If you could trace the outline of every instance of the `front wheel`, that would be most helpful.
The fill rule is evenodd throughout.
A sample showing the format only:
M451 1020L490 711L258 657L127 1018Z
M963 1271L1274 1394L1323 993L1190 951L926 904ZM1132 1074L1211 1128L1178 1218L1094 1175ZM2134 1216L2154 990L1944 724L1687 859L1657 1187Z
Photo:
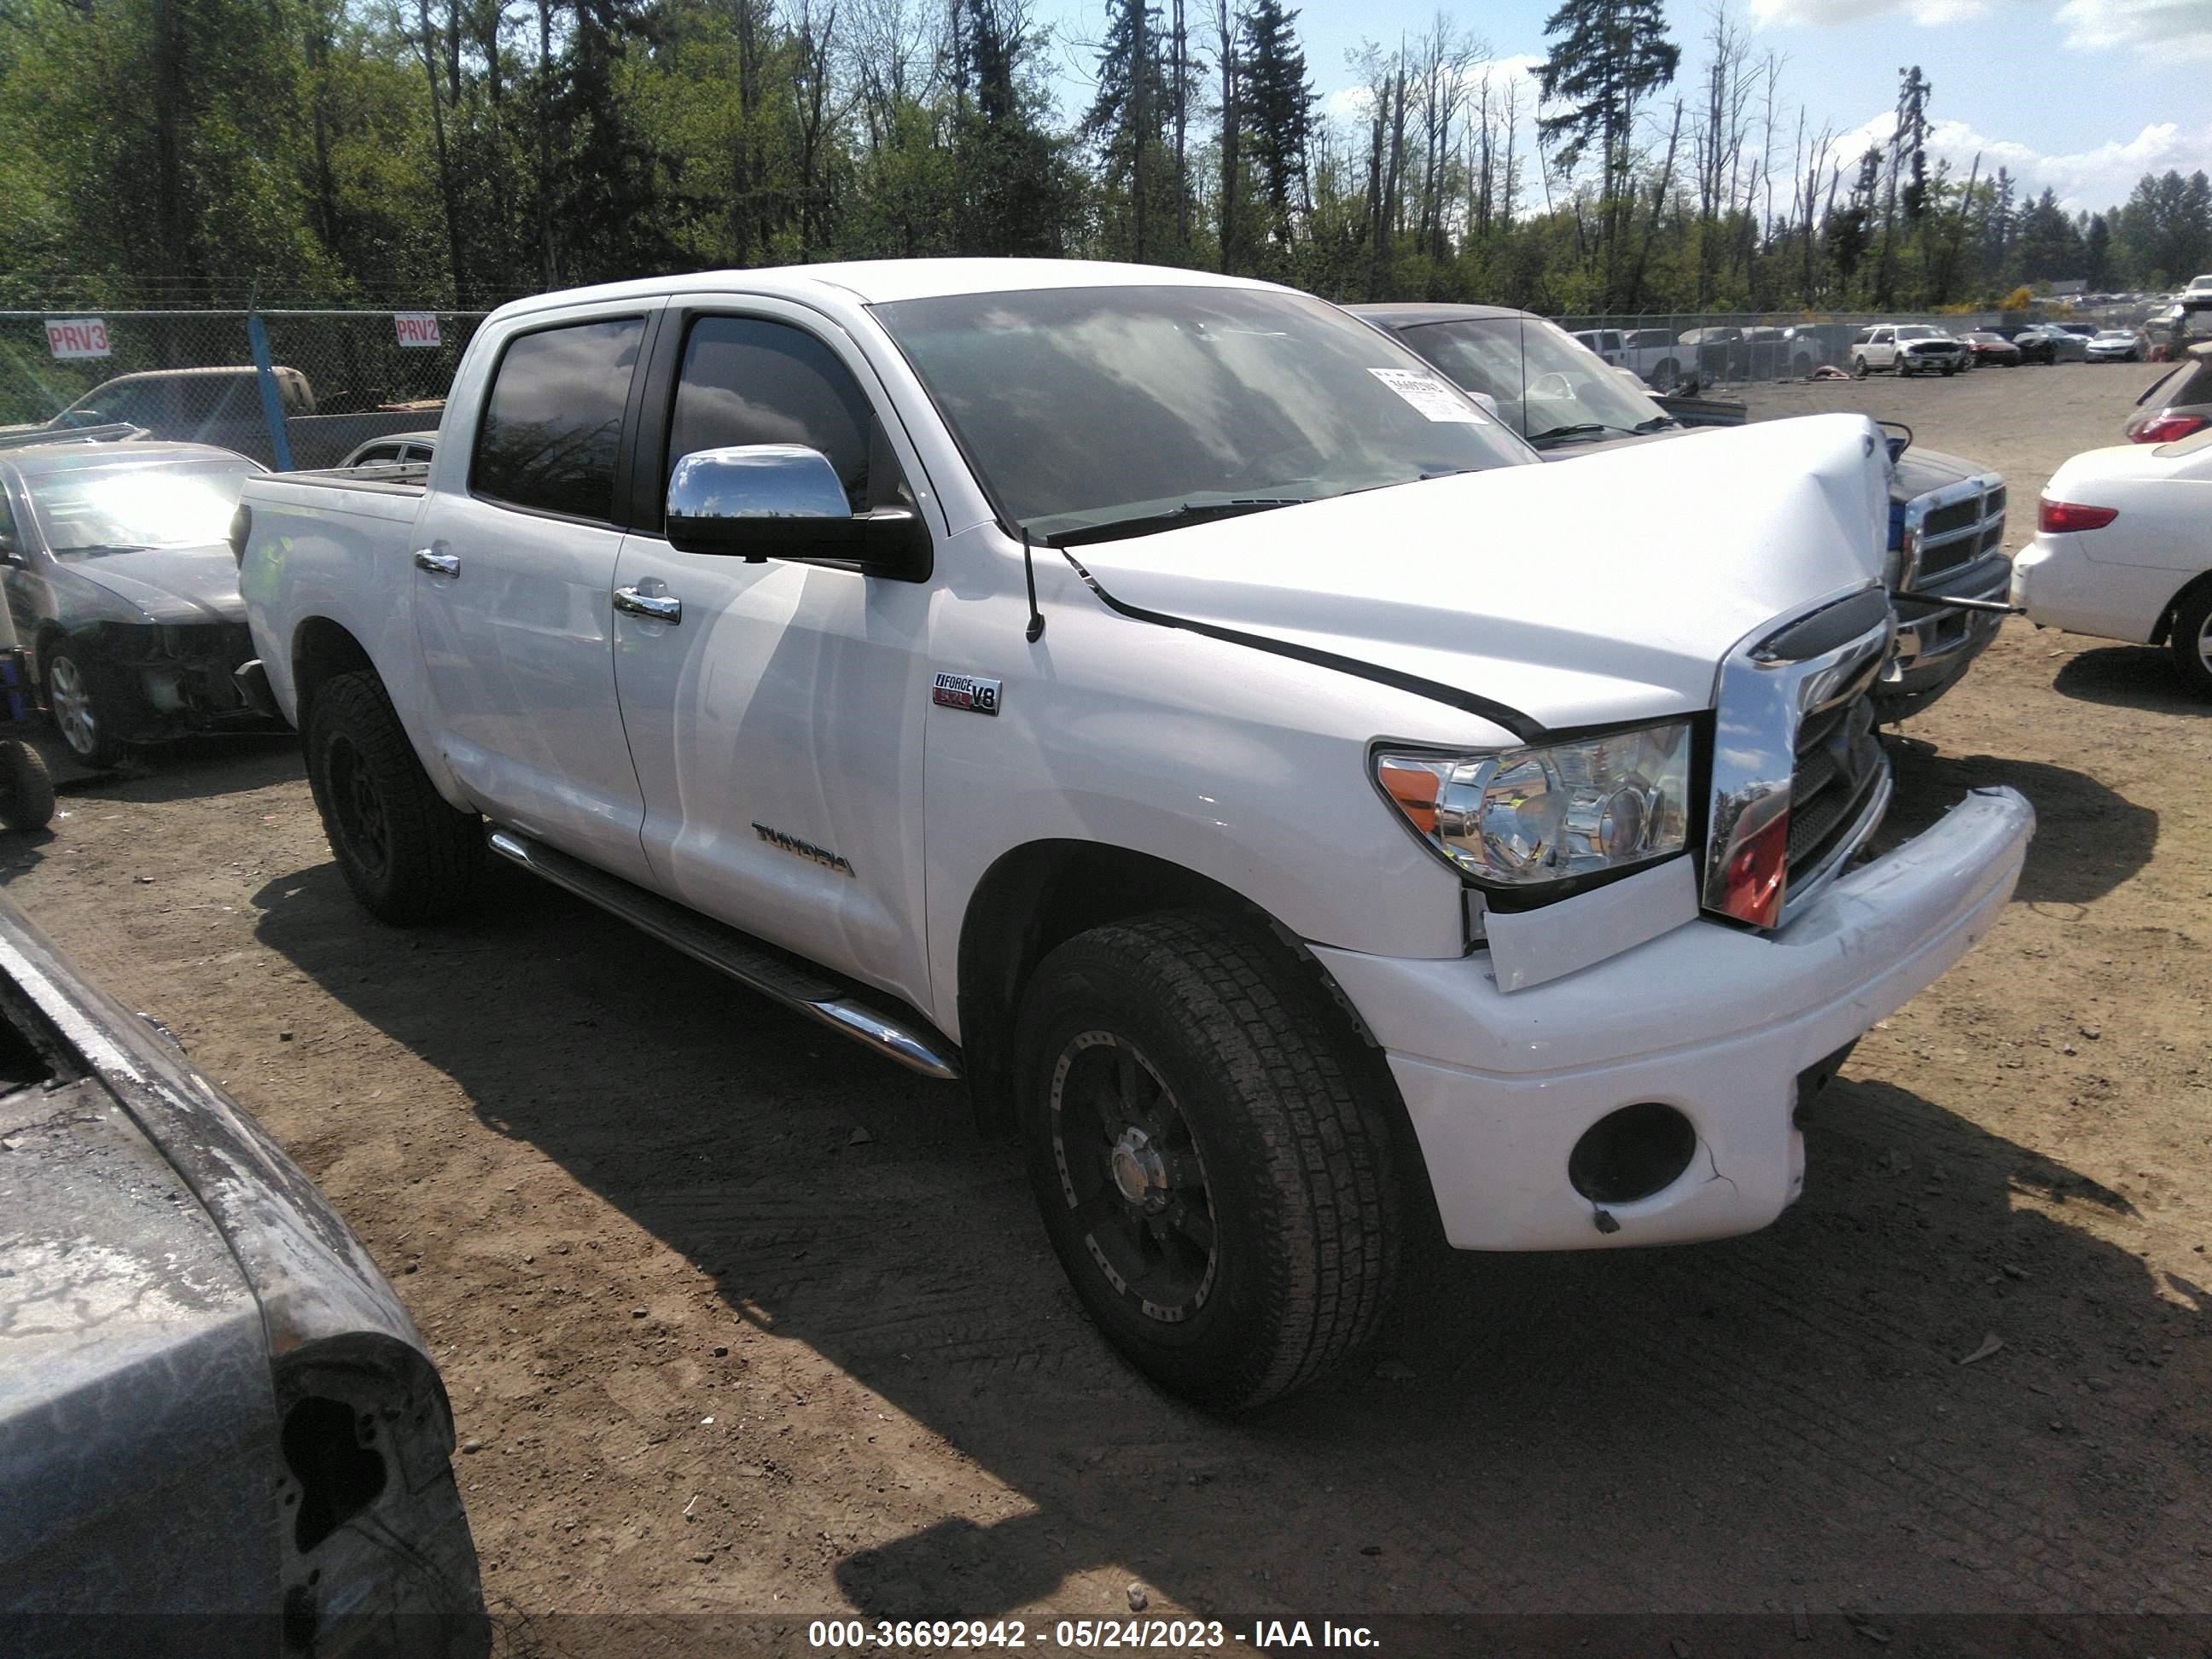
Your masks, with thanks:
M1673 392L1680 382L1680 370L1675 360L1668 359L1661 362L1653 371L1650 379L1655 388L1662 392Z
M44 667L45 690L52 720L66 746L82 765L104 770L121 761L126 747L122 736L127 703L117 676L106 663L87 653L73 641L62 641L47 649Z
M372 672L334 676L316 691L304 737L310 787L341 872L361 903L378 918L400 926L437 920L461 908L472 895L484 854L479 817L449 806L431 784L381 683Z
M2185 598L2177 607L2169 643L2181 672L2200 695L2212 697L2212 584Z
M1957 366L1947 365L1941 370L1944 378L1950 378L1954 376L1957 372Z
M1041 963L1024 995L1016 1034L1018 1121L1030 1175L1049 1239L1086 1311L1123 1357L1165 1389L1218 1410L1248 1410L1318 1380L1352 1356L1376 1331L1398 1267L1401 1218L1379 1078L1321 991L1273 937L1251 924L1205 913L1168 913L1103 926L1060 945Z
M1852 362L1852 372L1855 378L1862 380L1868 378L1870 371L1866 359L1863 356L1854 356Z

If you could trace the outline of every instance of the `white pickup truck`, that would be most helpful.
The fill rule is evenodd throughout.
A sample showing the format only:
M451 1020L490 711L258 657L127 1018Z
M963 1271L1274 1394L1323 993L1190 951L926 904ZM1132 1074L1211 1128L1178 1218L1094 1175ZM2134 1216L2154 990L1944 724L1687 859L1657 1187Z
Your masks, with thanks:
M1256 282L1076 262L921 261L696 275L537 297L498 310L468 346L425 477L289 474L250 481L234 533L265 696L302 731L312 784L341 869L368 910L404 924L463 906L488 850L625 916L768 995L927 1074L967 1079L983 1118L1018 1135L1053 1246L1104 1334L1157 1382L1218 1408L1248 1407L1327 1374L1375 1331L1407 1241L1441 1233L1467 1250L1603 1248L1710 1239L1771 1223L1803 1184L1796 1106L1863 1032L1963 954L2008 902L2033 823L2018 793L1978 790L1914 841L1861 862L1892 788L1865 699L1895 625L1882 589L1887 458L1871 424L1844 414L1763 424L1552 468L1395 342L1322 301ZM1655 522L1641 504L1685 489L1729 500L1729 514Z

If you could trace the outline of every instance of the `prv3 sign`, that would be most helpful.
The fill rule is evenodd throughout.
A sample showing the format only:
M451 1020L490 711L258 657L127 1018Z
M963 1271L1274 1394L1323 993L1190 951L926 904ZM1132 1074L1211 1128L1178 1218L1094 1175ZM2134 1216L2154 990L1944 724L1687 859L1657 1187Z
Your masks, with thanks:
M60 360L106 358L112 354L106 321L100 318L48 319L45 325L51 352L53 357Z
M397 343L402 348L435 348L441 345L439 317L434 313L394 313L394 319Z

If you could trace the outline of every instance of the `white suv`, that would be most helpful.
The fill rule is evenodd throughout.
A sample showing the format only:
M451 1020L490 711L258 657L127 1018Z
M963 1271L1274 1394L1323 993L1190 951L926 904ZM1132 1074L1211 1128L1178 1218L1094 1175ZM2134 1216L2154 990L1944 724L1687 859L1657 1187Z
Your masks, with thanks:
M1854 374L1861 378L1875 370L1893 370L1901 377L1918 373L1939 372L1948 377L1972 366L1971 349L1945 331L1927 325L1875 325L1862 331L1852 349L1851 365Z

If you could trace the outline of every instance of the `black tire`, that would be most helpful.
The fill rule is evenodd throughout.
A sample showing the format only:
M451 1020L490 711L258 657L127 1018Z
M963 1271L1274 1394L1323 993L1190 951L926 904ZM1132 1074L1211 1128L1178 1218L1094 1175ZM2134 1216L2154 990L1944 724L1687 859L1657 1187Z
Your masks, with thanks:
M434 921L459 910L474 896L484 855L480 817L449 806L433 787L380 682L372 672L334 676L314 696L304 740L310 786L341 872L364 908L387 922L404 926Z
M1671 392L1679 385L1680 378L1679 366L1674 358L1663 360L1655 368L1650 377L1650 384L1657 390L1662 392Z
M97 769L112 769L128 751L124 734L131 726L135 709L121 676L106 662L66 637L57 636L41 654L40 672L50 720L66 747L82 765Z
M1958 372L1955 365L1947 365L1942 368L1942 373L1944 378L1951 378Z
M58 803L53 780L42 756L29 744L18 739L0 739L0 825L13 831L32 831L45 829L52 819Z
M1402 1227L1382 1074L1316 982L1273 937L1255 925L1206 913L1166 913L1098 927L1060 945L1040 964L1024 994L1016 1034L1017 1124L1047 1232L1079 1297L1110 1344L1163 1389L1216 1410L1246 1411L1316 1382L1348 1360L1376 1331L1399 1270Z
M1868 363L1863 356L1855 356L1852 361L1852 372L1855 378L1862 380L1868 378L1870 372Z
M2212 583L2184 596L2176 607L2168 644L2181 673L2199 695L2212 698Z
M1793 358L1791 365L1791 374L1794 378L1802 380L1809 377L1814 363L1809 355L1799 354Z

